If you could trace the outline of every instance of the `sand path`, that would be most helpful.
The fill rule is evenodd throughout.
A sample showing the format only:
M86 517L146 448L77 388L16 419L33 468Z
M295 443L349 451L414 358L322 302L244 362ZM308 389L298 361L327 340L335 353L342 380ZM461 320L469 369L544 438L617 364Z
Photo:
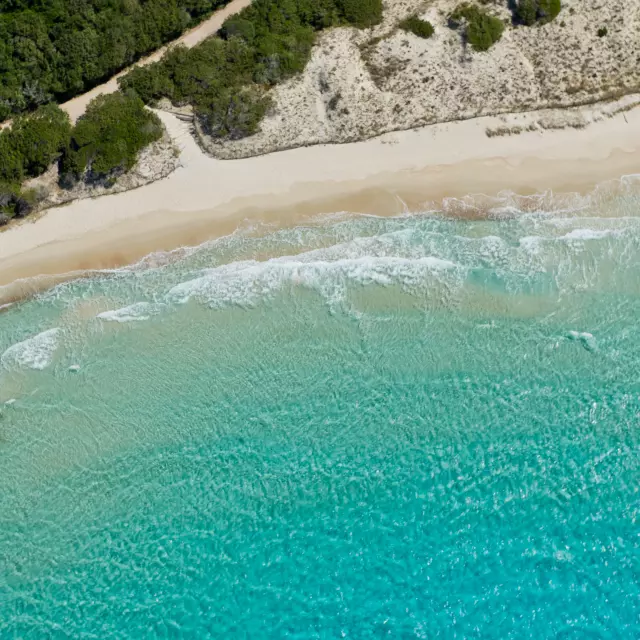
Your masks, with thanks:
M144 66L160 60L169 47L180 44L190 48L217 32L228 17L240 11L251 4L251 0L232 0L229 4L213 13L207 20L185 33L177 39L169 43L146 57L141 59L133 65L123 70L105 83L60 105L69 115L74 123L79 116L83 114L89 102L99 95L116 92L118 88L117 80L136 66Z

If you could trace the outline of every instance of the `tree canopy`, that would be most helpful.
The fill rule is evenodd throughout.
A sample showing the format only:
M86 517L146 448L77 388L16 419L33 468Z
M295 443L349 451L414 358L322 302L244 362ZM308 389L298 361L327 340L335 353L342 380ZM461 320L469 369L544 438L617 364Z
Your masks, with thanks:
M145 54L173 39L212 10L224 4L229 0L0 0L0 122L20 112L32 110L50 101L62 102L104 81Z
M30 209L28 195L21 191L21 184L28 178L40 175L57 160L61 186L71 187L79 180L107 183L132 168L141 150L162 135L161 121L144 106L164 97L179 105L192 104L203 130L215 138L238 139L255 133L269 106L268 88L305 69L317 31L335 25L371 26L382 18L382 0L254 0L250 6L225 22L217 37L211 37L191 49L173 47L159 62L133 70L120 80L120 91L95 98L73 128L60 107L46 102L65 99L100 81L182 31L189 24L226 0L0 0L0 67L6 71L0 75L0 118L30 110L31 114L15 115L12 126L0 132L0 212L5 216L22 215Z
M163 97L178 105L192 104L205 131L214 137L234 139L250 135L255 132L269 105L268 88L303 70L309 58L315 35L318 30L335 25L369 26L380 21L382 14L382 0L254 0L251 5L225 22L220 31L220 37L209 39L191 49L175 47L158 63L134 69L119 81L121 88L135 91L147 105Z

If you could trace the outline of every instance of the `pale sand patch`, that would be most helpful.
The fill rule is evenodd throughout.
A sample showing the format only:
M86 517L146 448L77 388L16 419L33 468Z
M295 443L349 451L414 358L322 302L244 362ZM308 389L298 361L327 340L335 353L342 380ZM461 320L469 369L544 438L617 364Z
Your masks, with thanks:
M427 202L440 203L444 197L481 193L493 196L506 188L525 195L552 189L557 192L590 191L597 183L640 172L640 109L592 123L587 129L527 131L519 135L488 138L485 130L505 125L504 117L488 117L394 133L357 143L300 148L242 160L220 161L204 155L190 135L188 125L167 113L158 114L181 149L181 167L164 180L128 192L73 203L47 212L39 220L18 225L0 234L0 286L45 274L50 277L19 283L1 290L0 301L16 298L61 280L59 274L113 267L131 263L152 252L193 245L234 230L244 220L264 220L287 225L316 214L347 211L393 215L408 210L424 210ZM514 115L508 124L526 124L525 115Z

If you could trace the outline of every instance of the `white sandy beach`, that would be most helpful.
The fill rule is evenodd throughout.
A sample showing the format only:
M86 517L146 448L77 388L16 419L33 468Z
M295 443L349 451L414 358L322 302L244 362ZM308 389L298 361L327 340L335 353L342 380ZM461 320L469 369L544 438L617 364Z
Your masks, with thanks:
M587 128L527 132L504 137L487 137L486 129L505 125L505 117L488 117L387 134L367 141L347 144L305 147L242 160L220 161L203 154L190 134L189 125L169 114L158 113L181 149L181 167L166 179L132 191L74 203L49 211L36 220L29 220L0 234L0 285L44 274L56 274L128 264L152 252L191 245L233 230L243 219L264 218L286 224L307 215L345 210L389 214L424 208L424 202L441 202L444 197L483 193L492 196L505 189L526 195L551 189L557 192L589 191L598 183L640 172L640 108L593 123ZM22 296L33 284L4 287L4 300ZM507 124L525 123L530 115L511 115Z

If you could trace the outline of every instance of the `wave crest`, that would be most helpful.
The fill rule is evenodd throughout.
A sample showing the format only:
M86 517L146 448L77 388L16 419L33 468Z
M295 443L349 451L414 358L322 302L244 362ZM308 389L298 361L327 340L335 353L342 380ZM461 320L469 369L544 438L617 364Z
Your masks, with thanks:
M8 369L15 368L29 368L37 370L42 370L50 365L58 345L61 332L61 328L52 328L36 335L28 339L10 346L0 357L0 362L2 366Z

